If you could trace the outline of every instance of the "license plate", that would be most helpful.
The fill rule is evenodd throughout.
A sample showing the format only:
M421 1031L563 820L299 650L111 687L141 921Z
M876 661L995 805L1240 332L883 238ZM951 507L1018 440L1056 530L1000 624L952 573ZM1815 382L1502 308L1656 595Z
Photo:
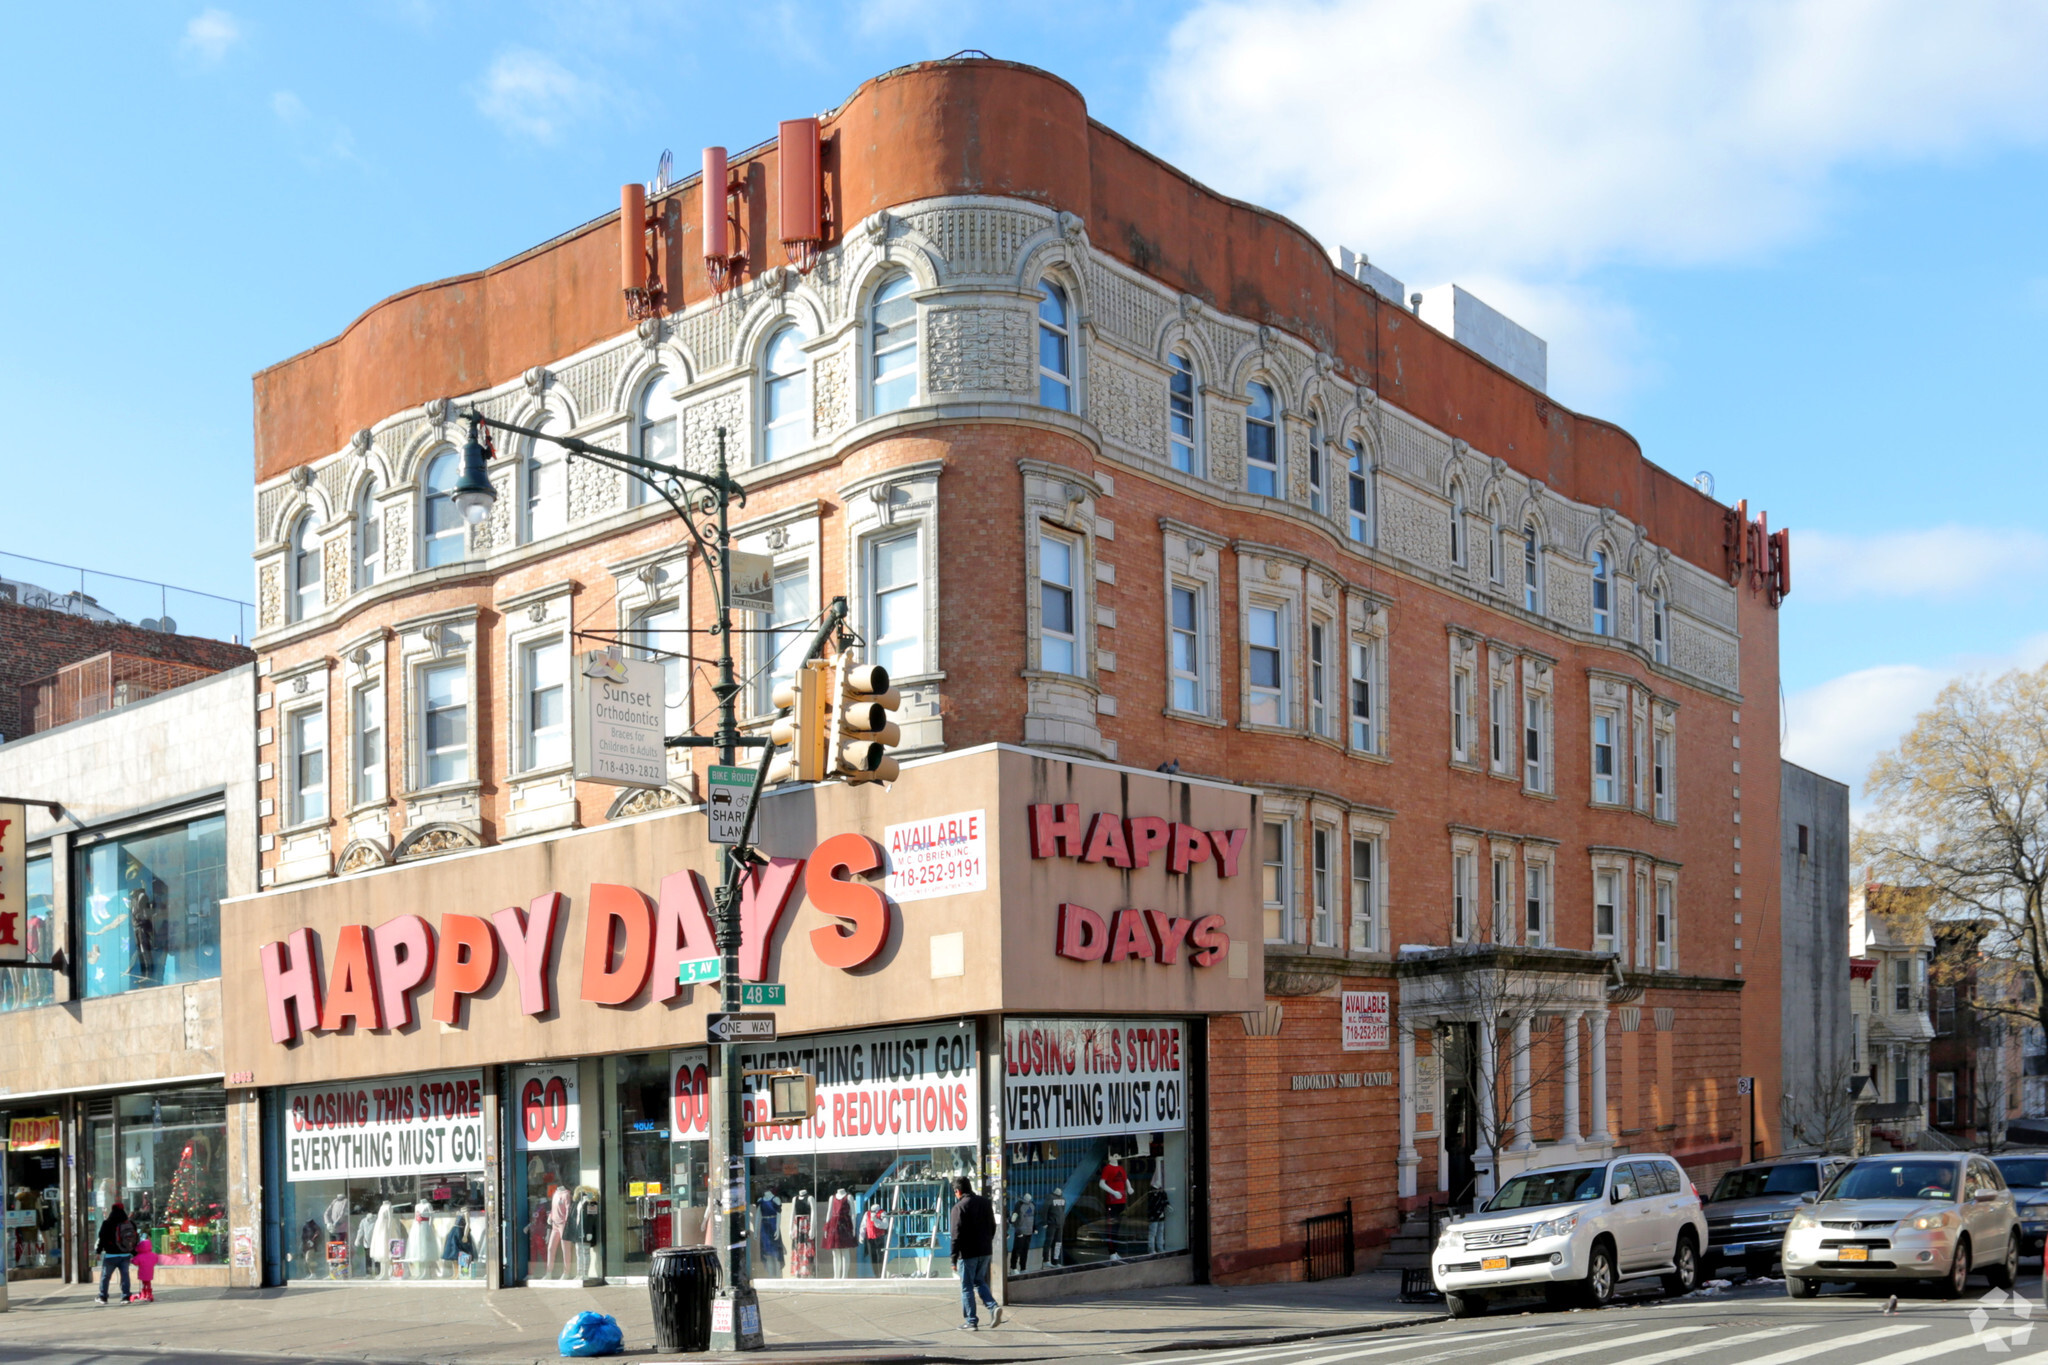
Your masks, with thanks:
M1747 1243L1730 1243L1715 1249L1722 1254L1730 1256L1740 1256L1747 1253Z
M1482 1258L1481 1265L1482 1271L1493 1271L1504 1270L1509 1267L1509 1258L1504 1256Z
M1838 1249L1838 1259L1847 1262L1863 1262L1869 1259L1868 1249L1863 1247L1844 1247Z

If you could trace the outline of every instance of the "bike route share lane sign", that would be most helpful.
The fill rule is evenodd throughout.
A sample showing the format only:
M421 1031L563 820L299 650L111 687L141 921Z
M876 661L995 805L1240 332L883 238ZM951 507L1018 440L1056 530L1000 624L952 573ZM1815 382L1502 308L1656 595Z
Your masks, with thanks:
M708 792L707 807L710 842L735 846L740 842L746 806L755 781L755 770L750 767L713 765L708 768L707 782Z
M707 1017L707 1035L711 1041L719 1043L746 1041L773 1041L776 1037L776 1021L773 1015L760 1014L714 1013Z

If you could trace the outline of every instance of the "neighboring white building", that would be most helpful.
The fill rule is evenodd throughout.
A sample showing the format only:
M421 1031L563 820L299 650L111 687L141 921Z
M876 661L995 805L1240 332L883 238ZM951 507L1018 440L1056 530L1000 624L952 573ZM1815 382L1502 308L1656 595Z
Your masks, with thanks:
M1875 963L1871 977L1853 982L1852 1021L1858 1053L1871 1080L1857 1118L1869 1124L1875 1141L1911 1148L1926 1125L1929 1050L1934 1033L1927 1006L1927 974L1934 947L1932 934L1924 925L1916 932L1905 932L1881 914L1871 913L1867 901L1868 888L1857 888L1851 895L1849 917L1850 957Z

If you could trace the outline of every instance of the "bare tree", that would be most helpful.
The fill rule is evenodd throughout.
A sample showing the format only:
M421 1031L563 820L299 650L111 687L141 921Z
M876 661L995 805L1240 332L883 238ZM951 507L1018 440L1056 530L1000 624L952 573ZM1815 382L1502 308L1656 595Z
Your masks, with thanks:
M1844 1059L1821 1073L1821 1083L1813 1093L1786 1093L1780 1101L1781 1127L1788 1146L1817 1148L1824 1152L1862 1155L1857 1119L1858 1099L1865 1077L1855 1071L1852 1060Z

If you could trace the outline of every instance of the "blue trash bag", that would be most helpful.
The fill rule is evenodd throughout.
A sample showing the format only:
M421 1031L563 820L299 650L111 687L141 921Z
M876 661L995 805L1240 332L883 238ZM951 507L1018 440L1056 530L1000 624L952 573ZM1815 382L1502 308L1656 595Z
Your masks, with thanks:
M558 1346L562 1357L593 1357L620 1354L623 1349L623 1334L616 1320L611 1316L587 1310L568 1321L559 1335Z

